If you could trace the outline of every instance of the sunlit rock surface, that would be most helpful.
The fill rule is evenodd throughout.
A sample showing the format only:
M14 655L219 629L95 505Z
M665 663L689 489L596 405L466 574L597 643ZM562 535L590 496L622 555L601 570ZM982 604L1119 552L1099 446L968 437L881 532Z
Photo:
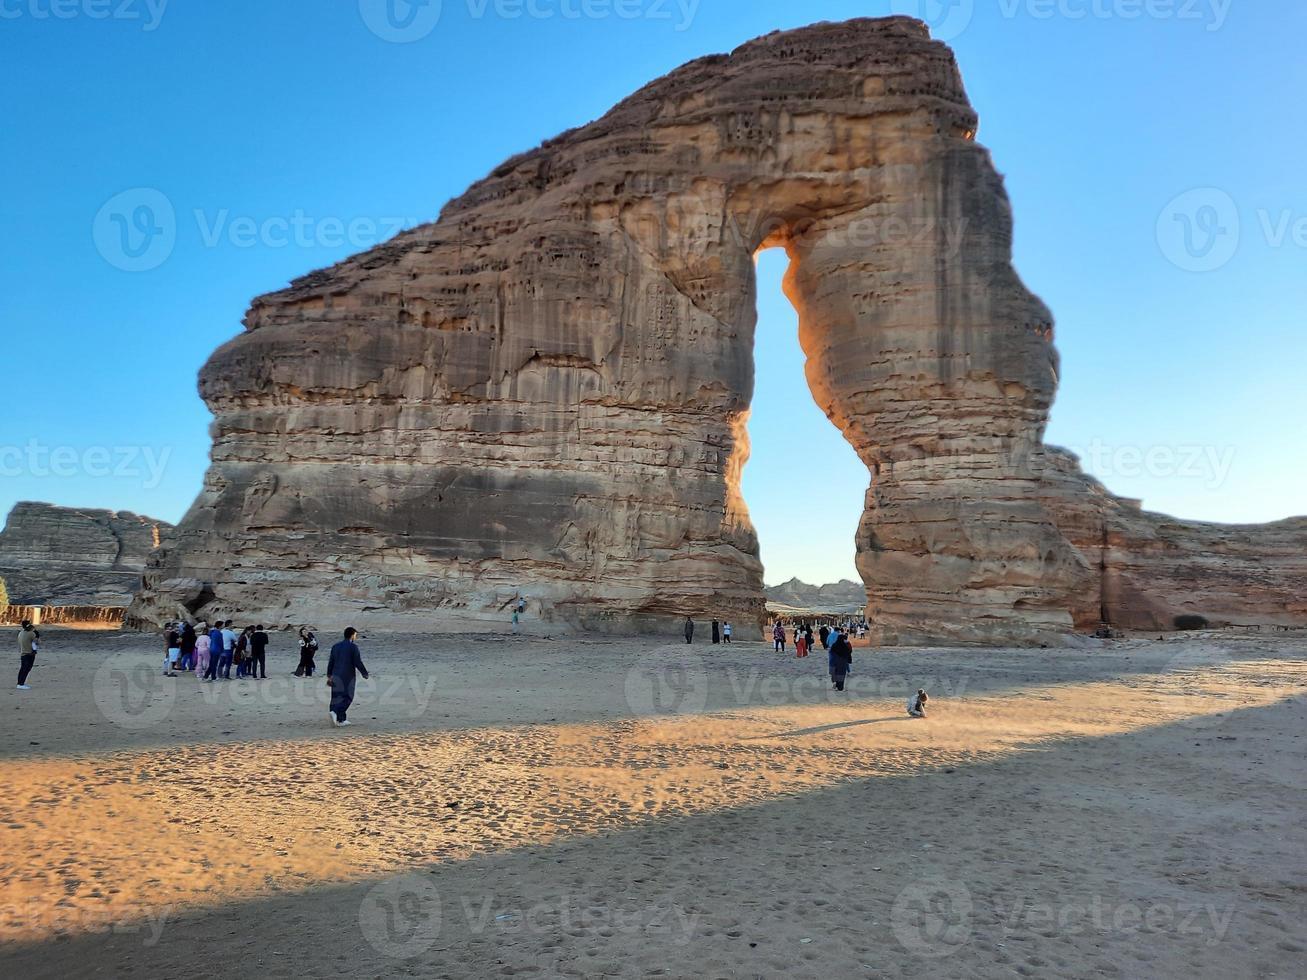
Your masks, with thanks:
M325 625L502 623L519 591L528 597L528 620L564 628L673 629L685 614L748 622L764 615L758 545L738 490L753 377L756 251L783 246L793 260L786 291L798 309L812 393L870 468L870 489L856 544L876 639L888 642L1038 642L1097 625L1100 616L1160 628L1189 611L1217 619L1302 619L1304 525L1215 531L1138 513L1107 494L1041 438L1058 381L1052 317L1011 268L1011 211L949 50L909 18L825 24L756 39L730 54L702 58L645 87L598 120L508 161L445 207L438 220L254 302L243 334L218 350L201 373L200 389L216 418L211 469L173 544L153 561L136 612L161 619L185 610ZM819 480L795 495L794 520L822 502Z

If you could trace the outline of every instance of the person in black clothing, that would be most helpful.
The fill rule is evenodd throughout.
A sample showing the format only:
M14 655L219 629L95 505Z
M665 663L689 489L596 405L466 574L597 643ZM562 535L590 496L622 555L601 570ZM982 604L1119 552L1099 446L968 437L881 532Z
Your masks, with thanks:
M182 624L180 641L181 659L181 670L186 671L193 671L197 636L194 626L187 621Z
M264 630L263 625L258 625L250 638L250 659L248 673L250 677L258 677L261 672L262 679L266 679L266 651L269 641L269 636Z
M694 631L695 627L692 619L687 616L684 627L684 633L687 644L692 644Z
M845 681L852 663L852 648L846 632L833 633L835 638L830 642L829 657L830 674L835 690L842 692L845 688Z
M718 620L714 619L711 624L712 634L712 644L719 644L721 640L720 624Z
M332 690L329 714L333 724L339 727L351 724L347 719L347 710L353 702L357 673L367 679L369 674L361 659L360 651L354 640L358 633L354 628L347 628L344 633L344 639L333 646L329 656L327 684Z
M306 676L311 677L316 669L315 656L318 649L318 644L314 633L302 626L299 632L300 642L300 659L293 676Z

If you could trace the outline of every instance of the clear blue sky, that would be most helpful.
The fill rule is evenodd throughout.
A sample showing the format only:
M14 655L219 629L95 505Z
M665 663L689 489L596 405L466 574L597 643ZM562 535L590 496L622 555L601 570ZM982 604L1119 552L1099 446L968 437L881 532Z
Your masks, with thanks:
M852 2L732 0L450 0L386 17L386 0L0 0L0 187L0 310L7 366L0 404L0 510L21 499L129 509L176 521L197 493L207 461L209 415L195 392L195 373L211 350L235 334L250 299L382 239L404 220L423 220L505 158L595 117L639 86L696 56L728 50L754 36L815 21L924 9L956 48L982 130L1015 203L1017 268L1056 313L1064 370L1049 441L1078 448L1112 490L1185 517L1240 522L1306 513L1307 185L1304 180L1307 6L1234 0L871 0ZM758 385L745 490L761 539L768 580L853 578L853 540L867 473L807 396L793 314L778 289L785 258L773 251L760 259ZM134 187L160 192L176 211L176 239L135 257L121 251L107 202ZM829 473L796 478L795 454L838 461Z

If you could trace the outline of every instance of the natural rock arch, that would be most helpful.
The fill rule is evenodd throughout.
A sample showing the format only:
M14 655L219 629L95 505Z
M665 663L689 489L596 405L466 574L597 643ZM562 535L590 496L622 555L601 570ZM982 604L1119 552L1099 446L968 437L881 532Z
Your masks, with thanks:
M274 621L446 624L497 617L521 590L546 619L583 628L660 628L686 613L748 621L762 618L761 564L738 488L752 388L756 250L780 244L792 258L785 290L798 309L812 392L873 473L856 545L876 639L888 642L1033 642L1094 626L1104 613L1120 625L1170 628L1176 615L1303 623L1307 520L1247 530L1188 524L1141 512L1081 474L1073 457L1041 442L1058 379L1052 317L1011 268L1011 213L949 50L910 18L831 23L767 36L726 55L699 59L642 89L599 120L508 161L445 208L438 220L253 303L244 334L218 350L201 374L200 391L216 416L213 462L201 495L149 572L136 610L143 615L243 613Z

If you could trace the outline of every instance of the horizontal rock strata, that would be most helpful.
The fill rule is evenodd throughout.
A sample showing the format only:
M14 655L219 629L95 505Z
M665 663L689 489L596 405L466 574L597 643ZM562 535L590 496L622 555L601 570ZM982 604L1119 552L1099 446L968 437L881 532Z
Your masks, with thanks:
M173 526L161 521L126 512L60 507L44 503L24 502L14 506L0 535L0 571L12 604L71 607L113 607L118 620L140 586L147 558Z
M600 119L508 161L444 208L438 220L254 302L241 335L217 351L201 373L200 391L215 415L212 469L171 545L152 562L135 614L160 619L185 611L293 622L450 626L505 620L519 593L528 596L528 621L585 629L673 629L683 615L761 622L764 600L757 544L739 489L753 379L756 251L781 246L792 259L785 290L798 309L812 394L868 465L871 486L856 544L876 639L885 642L1041 642L1096 625L1102 613L1161 627L1181 612L1302 618L1281 600L1302 593L1301 524L1222 533L1143 514L1112 498L1041 439L1058 380L1052 316L1011 268L1011 212L950 53L916 20L893 18L828 24L766 36L729 54L698 59L636 93Z

